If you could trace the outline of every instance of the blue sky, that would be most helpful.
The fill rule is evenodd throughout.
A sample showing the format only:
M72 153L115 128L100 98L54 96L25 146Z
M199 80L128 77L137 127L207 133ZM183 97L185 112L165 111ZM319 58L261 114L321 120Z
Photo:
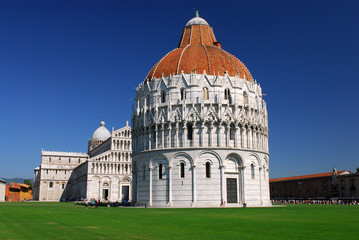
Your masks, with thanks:
M359 67L359 1L353 1L204 1L69 1L10 1L0 1L0 177L32 177L34 168L40 164L41 150L86 152L88 139L104 117L107 129L122 127L131 116L135 88L145 77L153 65L168 52L177 46L184 24L195 15L194 10L199 8L199 14L213 27L217 40L222 43L222 48L233 54L245 63L266 94L269 117L270 139L270 174L271 178L331 171L333 167L354 171L359 165L359 158L356 151L359 147L358 71Z

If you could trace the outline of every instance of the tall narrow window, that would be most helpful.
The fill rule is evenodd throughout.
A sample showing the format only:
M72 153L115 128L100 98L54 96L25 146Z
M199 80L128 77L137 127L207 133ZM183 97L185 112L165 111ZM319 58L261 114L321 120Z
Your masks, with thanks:
M203 88L203 98L204 100L208 100L209 99L208 88L204 87L206 88Z
M150 95L148 94L146 98L146 106L149 107L150 105Z
M62 189L64 189L65 185L66 184L62 184Z
M211 178L211 167L210 164L211 166L210 162L206 162L206 178Z
M186 93L185 88L181 88L180 91L180 100L182 100L186 99Z
M193 138L193 128L192 124L188 124L187 129L187 138L188 140L192 140Z
M165 103L166 101L166 92L163 90L161 93L161 103Z
M227 88L226 87L224 94L225 101L226 100L230 100L230 90Z
M183 178L185 177L185 165L182 161L180 164L180 177Z
M251 165L251 179L255 179L255 167L253 163Z
M49 159L49 162L51 162L51 156Z
M235 129L232 125L230 128L230 140L234 140L235 136Z
M163 171L163 164L159 164L159 179L162 179L163 175L162 173Z
M53 188L53 182L50 182L49 184L49 188Z

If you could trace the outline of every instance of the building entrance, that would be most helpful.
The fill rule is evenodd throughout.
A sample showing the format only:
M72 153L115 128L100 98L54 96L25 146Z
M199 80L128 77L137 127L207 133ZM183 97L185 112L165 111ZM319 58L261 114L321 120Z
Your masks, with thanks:
M122 186L122 201L128 201L129 199L129 186Z
M108 198L109 194L109 190L107 189L103 189L102 192L102 198L106 200Z
M227 203L236 203L238 202L237 197L237 179L235 178L227 178Z

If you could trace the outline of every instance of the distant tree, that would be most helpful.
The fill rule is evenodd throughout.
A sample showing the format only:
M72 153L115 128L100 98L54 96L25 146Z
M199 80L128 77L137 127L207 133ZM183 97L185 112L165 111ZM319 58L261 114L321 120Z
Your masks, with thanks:
M24 184L26 184L30 186L31 188L32 186L32 184L30 180L29 179L25 179L24 182Z
M358 173L359 175L359 167L357 168L356 169L356 173Z

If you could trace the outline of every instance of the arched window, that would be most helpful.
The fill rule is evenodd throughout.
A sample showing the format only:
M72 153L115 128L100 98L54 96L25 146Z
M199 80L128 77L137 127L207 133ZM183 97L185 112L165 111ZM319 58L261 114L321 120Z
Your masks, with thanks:
M251 165L251 179L255 179L255 167L253 163Z
M166 101L166 92L163 90L161 93L161 103L165 103Z
M146 106L149 107L150 105L150 97L149 93L146 97Z
M187 127L187 138L188 140L192 140L193 138L193 128L192 124L188 124Z
M185 88L181 88L180 91L180 100L182 100L186 99L186 93Z
M163 164L159 164L159 179L162 179L163 175Z
M183 178L185 177L185 166L184 162L181 162L180 165L180 177Z
M244 104L248 104L248 96L247 92L244 91L243 94L243 102Z
M203 89L203 98L204 100L208 100L209 99L208 88L206 87L204 88Z
M53 182L50 182L49 184L49 188L53 188Z
M211 167L210 164L211 166L210 162L206 162L206 178L211 178Z

